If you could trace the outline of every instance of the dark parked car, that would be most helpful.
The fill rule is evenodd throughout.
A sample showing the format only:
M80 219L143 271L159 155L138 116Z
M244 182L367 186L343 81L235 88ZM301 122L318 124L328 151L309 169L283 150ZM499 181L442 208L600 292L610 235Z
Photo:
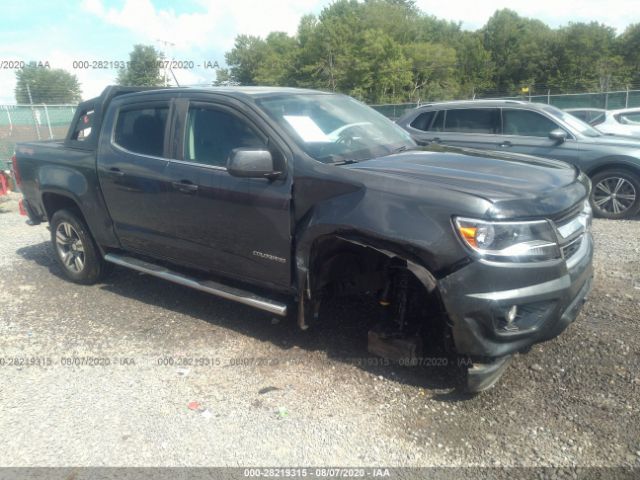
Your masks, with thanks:
M48 221L57 262L70 280L83 284L95 283L113 263L283 316L293 309L303 330L320 318L320 306L334 297L352 295L371 300L371 309L378 310L363 333L370 352L414 366L421 361L420 350L426 344L442 345L469 360L468 388L475 392L493 385L512 354L558 334L576 317L591 287L593 242L590 233L589 180L575 168L562 162L505 155L498 159L488 153L466 153L457 149L420 150L405 131L373 110L349 97L307 90L272 88L196 89L179 88L137 92L109 87L100 97L81 104L65 141L18 143L13 168L24 195L24 205L32 223Z
M409 112L396 122L420 144L436 143L477 149L506 151L562 160L577 166L591 178L593 185L590 200L595 214L602 217L618 219L634 217L640 209L640 141L629 138L607 136L570 114L548 105L508 100L479 100L430 104Z

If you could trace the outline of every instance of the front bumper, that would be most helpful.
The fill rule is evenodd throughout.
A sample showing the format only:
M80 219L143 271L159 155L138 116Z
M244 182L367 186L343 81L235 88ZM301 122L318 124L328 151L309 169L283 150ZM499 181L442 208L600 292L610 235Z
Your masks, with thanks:
M534 344L557 336L576 318L591 289L593 274L592 262L593 252L593 242L590 232L585 234L579 249L570 258L536 263L503 263L478 260L440 280L438 286L451 323L453 339L458 353L475 357L501 357L524 349ZM507 313L516 304L518 313L512 322L507 322Z

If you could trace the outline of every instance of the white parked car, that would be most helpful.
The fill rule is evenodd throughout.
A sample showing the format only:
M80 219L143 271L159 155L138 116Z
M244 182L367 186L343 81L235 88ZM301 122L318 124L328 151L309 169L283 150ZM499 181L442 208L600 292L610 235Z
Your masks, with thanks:
M640 108L635 108L612 110L608 110L593 108L576 108L572 109L566 109L567 112L580 119L588 123L603 133L607 134L631 136L640 137Z

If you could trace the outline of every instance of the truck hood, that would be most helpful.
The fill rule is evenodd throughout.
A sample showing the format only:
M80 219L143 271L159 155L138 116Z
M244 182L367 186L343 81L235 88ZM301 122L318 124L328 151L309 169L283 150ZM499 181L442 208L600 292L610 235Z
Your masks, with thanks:
M459 192L486 200L492 204L487 216L499 218L526 217L540 215L553 215L567 210L586 197L589 186L588 179L582 177L576 168L563 162L524 155L508 154L450 147L425 148L373 159L348 166L350 169L367 172L412 183L418 182L430 190L445 190Z

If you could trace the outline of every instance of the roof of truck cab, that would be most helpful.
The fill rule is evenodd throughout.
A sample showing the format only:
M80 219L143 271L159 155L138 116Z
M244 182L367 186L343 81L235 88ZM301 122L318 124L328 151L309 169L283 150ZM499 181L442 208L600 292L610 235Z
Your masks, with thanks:
M235 87L173 87L154 89L127 94L126 96L142 96L170 92L175 94L190 93L217 93L238 98L250 98L254 99L259 98L272 97L284 95L307 94L311 94L328 95L334 93L316 90L287 87L255 86L237 86Z

